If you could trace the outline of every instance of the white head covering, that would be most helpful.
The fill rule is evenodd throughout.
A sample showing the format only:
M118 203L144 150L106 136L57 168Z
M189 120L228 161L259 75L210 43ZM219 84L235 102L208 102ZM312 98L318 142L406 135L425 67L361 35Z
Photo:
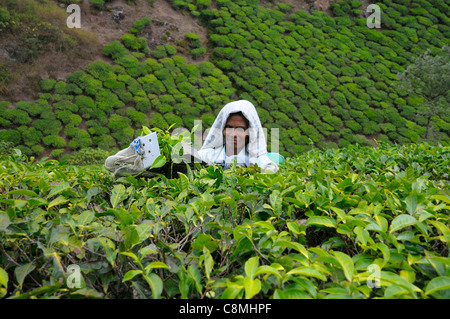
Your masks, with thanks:
M255 157L257 158L267 153L267 145L263 129L259 117L255 108L251 102L244 100L240 100L232 102L225 105L219 113L214 122L206 138L201 150L221 148L224 144L223 129L230 114L240 112L244 115L249 122L249 127L248 131L249 135L249 142L247 146L247 150L250 157Z

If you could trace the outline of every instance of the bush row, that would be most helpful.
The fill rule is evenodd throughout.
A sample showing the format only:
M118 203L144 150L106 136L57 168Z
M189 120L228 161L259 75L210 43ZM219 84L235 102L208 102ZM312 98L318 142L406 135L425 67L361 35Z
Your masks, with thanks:
M248 99L256 105L263 125L268 128L280 128L280 147L283 155L291 155L308 149L314 145L320 147L337 147L355 143L370 144L376 139L400 143L421 141L425 131L426 119L415 114L422 99L418 96L410 96L390 85L402 71L426 48L437 50L438 46L448 43L448 20L434 10L421 11L416 2L383 1L379 4L384 13L399 24L382 30L369 29L359 16L360 1L339 1L331 5L335 18L318 11L307 12L295 11L287 4L273 4L271 8L261 6L258 1L217 1L217 8L211 9L209 1L173 1L172 5L178 9L198 12L198 16L210 29L211 60L193 65L177 54L177 48L171 45L161 45L150 51L146 38L141 36L142 30L150 24L149 18L137 19L128 33L104 46L103 53L113 62L95 61L68 76L66 81L44 80L39 84L43 95L35 102L19 102L12 107L6 102L1 104L0 139L21 146L26 154L42 152L44 148L59 150L77 150L88 147L108 149L125 147L144 124L165 129L172 124L192 128L194 120L203 119L205 125L211 125L216 114L225 103L237 98ZM435 120L433 128L433 139L449 143L448 117ZM184 38L190 50L205 49L197 34L187 33ZM445 11L449 7L440 0L435 8ZM437 24L425 28L427 19ZM406 13L415 19L402 19ZM420 20L422 27L415 26Z

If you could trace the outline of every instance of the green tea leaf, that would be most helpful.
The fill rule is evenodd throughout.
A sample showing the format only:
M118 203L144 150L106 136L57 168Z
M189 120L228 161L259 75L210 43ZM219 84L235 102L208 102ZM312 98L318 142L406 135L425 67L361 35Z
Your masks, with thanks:
M136 230L140 239L140 241L144 241L146 239L151 236L151 233L154 226L153 224L143 222L143 223L140 224L136 226Z
M49 198L66 190L71 188L70 183L66 182L62 182L53 188L47 196L47 198Z
M0 299L1 298L6 295L7 291L8 283L9 277L8 279L8 274L4 269L0 267ZM2 285L3 287L2 289L1 287Z
M47 207L49 210L52 207L59 205L61 205L69 201L68 200L68 199L61 195L56 198L51 202L49 204Z
M406 204L407 210L410 215L414 215L416 212L418 208L418 197L415 195L411 195L413 196L409 196L404 200Z
M441 276L439 277L433 278L427 285L425 288L425 294L428 295L434 293L438 291L450 289L450 277L448 276Z
M288 274L286 275L300 275L308 277L314 277L319 279L323 281L325 281L327 280L325 275L323 274L318 270L314 268L307 266L304 267L301 267L295 268L286 273Z
M209 250L205 245L203 248L204 264L206 277L209 279L210 278L210 274L212 271L214 265L214 261Z
M92 222L95 216L95 212L92 210L86 210L78 216L77 223L78 226L83 226L87 225Z
M124 235L124 242L125 246L127 249L131 249L133 246L139 242L139 236L134 226L128 226L125 228Z
M259 257L253 257L246 261L245 266L245 272L247 277L251 279L253 279L255 275L257 269L259 265Z
M414 225L417 221L414 217L406 214L401 214L392 220L389 232L392 233L408 226Z
M157 157L156 158L152 164L149 169L152 169L159 168L165 165L167 161L166 157L162 154Z
M154 273L152 273L145 277L145 278L151 289L152 293L152 297L155 299L159 299L163 289L163 283L160 277Z
M137 255L131 252L120 252L121 255L127 256L131 258L132 258L135 263L139 264L140 261L139 258L136 256Z
M256 276L262 274L271 274L281 279L282 277L280 273L276 268L267 265L263 265L258 267L254 275Z
M126 193L125 190L125 186L121 184L117 184L119 185L114 185L113 190L112 188L110 200L112 208L116 208L120 202L122 202L125 198Z
M258 279L253 279L246 277L245 277L243 281L244 283L245 297L246 299L250 299L252 298L260 292L261 288L261 281Z
M11 223L9 216L6 212L0 212L0 231L5 231L7 228Z
M350 283L353 280L354 266L353 262L350 256L341 252L337 251L332 251L333 255L334 255L341 266L344 272L346 278Z
M199 270L196 266L190 265L187 270L188 270L189 277L194 281L194 284L198 293L201 294L202 292L202 283L201 285L202 278Z
M146 126L142 126L142 130L144 134L144 135L148 135L152 133L152 131Z
M167 269L169 269L168 265L162 262L158 261L148 264L145 268L146 273L147 272L152 269L162 268Z
M279 190L275 190L270 194L269 199L270 205L272 208L275 214L278 215L281 213L282 205L282 198Z
M38 193L37 195L34 191L24 189L20 189L18 190L14 190L7 193L5 194L8 195L23 195L31 197L38 197Z
M122 207L118 208L120 209L111 209L111 210L119 221L121 225L125 226L133 224L133 219L130 213Z
M306 226L314 225L318 225L335 228L336 226L337 228L337 223L333 218L325 216L313 216L307 219Z
M301 244L297 242L291 242L280 240L275 243L276 246L284 247L288 247L296 250L302 254L308 259L310 258L308 253L305 247Z
M23 265L15 267L14 273L17 281L20 287L22 287L24 280L28 274L32 272L36 267L31 263L28 263Z
M8 279L8 274L4 269L0 267L0 285L5 286L3 287L7 287Z
M136 275L141 274L144 272L141 270L131 270L127 272L124 276L122 282L124 282L130 280L136 276Z

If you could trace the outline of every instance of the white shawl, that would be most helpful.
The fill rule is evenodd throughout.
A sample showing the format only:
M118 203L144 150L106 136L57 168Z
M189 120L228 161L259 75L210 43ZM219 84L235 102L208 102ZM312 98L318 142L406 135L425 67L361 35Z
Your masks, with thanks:
M225 105L219 113L214 122L206 138L201 150L214 149L224 147L223 129L230 114L238 112L242 112L249 122L249 127L248 131L249 135L249 142L247 146L247 151L250 157L254 157L257 158L267 153L267 145L260 119L254 106L251 102L244 100L238 100Z
M220 160L225 157L225 144L223 132L226 122L230 114L240 112L244 115L249 122L249 126L248 130L249 136L249 141L245 148L250 160L250 164L258 164L259 167L268 169L274 172L278 172L278 166L267 157L267 145L263 129L259 117L255 108L251 102L244 100L239 100L227 104L224 106L217 116L211 128L208 133L204 143L199 152L198 152L204 161L211 164L216 160Z

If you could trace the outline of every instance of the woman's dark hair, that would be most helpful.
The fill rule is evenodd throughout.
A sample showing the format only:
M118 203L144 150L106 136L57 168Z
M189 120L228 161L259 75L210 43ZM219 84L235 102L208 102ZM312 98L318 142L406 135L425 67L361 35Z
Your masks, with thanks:
M233 115L238 115L242 116L245 122L246 122L247 128L251 127L250 126L250 122L249 121L242 112L243 111L237 111L239 112L230 113L228 117L228 118Z

